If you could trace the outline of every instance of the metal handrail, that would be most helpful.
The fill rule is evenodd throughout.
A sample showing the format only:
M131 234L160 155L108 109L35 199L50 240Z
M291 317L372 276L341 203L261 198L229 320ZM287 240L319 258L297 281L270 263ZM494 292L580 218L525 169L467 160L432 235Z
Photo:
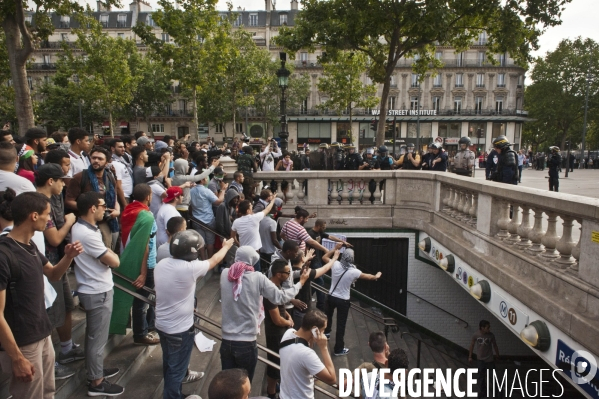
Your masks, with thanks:
M425 342L420 338L412 334L407 332L403 332L401 335L402 340L404 336L405 335L409 336L418 341L417 346L417 363L416 367L420 369L420 359L421 347L421 343L423 343L429 347L434 349L440 353L464 365L468 368L471 366L467 364L461 360L445 352L443 352L434 346L429 344Z
M392 332L396 333L399 331L399 327L396 321L392 318L382 317L377 315L372 312L365 310L354 304L350 304L351 308L376 321L384 325L385 327L385 334L387 337L389 328L390 328ZM194 217L190 214L188 216L190 221L196 224L202 228L222 238L227 238L215 231L205 224ZM328 291L324 288L312 282L311 287L328 295ZM259 258L268 264L272 263L261 257ZM354 292L356 290L350 289Z
M410 291L407 291L407 293L412 295L421 300L448 314L453 317L459 320L465 324L464 328L467 328L469 325L467 321L442 308L431 302L417 295Z
M155 306L155 302L139 294L128 289L117 283L113 285L118 289L140 300L151 306ZM221 341L223 336L199 324L194 322L193 327ZM221 329L220 325L211 319L199 313L194 310L194 316L199 318ZM330 398L337 398L339 397L314 384L314 389L319 392ZM258 355L258 360L270 366L280 370L280 366ZM258 349L265 351L265 352L274 356L279 357L279 354L257 343ZM113 274L127 281L132 282L132 280L113 270ZM337 389L337 387L326 383L314 376L314 378L324 383L332 388ZM143 289L154 294L156 291L144 286Z

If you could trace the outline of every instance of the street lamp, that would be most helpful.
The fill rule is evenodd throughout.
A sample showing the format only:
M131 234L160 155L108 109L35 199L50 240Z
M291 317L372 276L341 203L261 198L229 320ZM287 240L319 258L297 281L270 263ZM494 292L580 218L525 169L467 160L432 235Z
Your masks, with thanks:
M568 140L566 141L567 149L566 162L565 164L566 168L565 177L568 178L569 174L569 170L570 166L569 166L570 148L570 140Z
M79 127L81 128L83 127L82 116L82 102L80 97L79 99L79 105L78 103L79 111ZM80 81L77 74L74 77L75 84L76 82L79 87L80 85Z
M417 138L416 149L417 149L419 156L421 151L420 140L420 112L421 104L420 106L421 98L421 91L420 82L418 82L418 92L417 113Z
M288 79L290 74L289 70L285 68L286 58L286 52L280 52L281 69L277 70L277 74L279 85L281 89L280 111L281 117L280 121L281 123L281 130L279 133L280 143L280 147L283 152L287 151L288 147L288 139L289 134L287 130L286 102L285 92L288 86Z
M585 143L587 127L587 123L588 101L589 89L591 78L591 74L592 73L588 72L586 82L585 104L584 113L583 130L582 137L581 154L580 163L582 166L582 160L584 159L585 149Z

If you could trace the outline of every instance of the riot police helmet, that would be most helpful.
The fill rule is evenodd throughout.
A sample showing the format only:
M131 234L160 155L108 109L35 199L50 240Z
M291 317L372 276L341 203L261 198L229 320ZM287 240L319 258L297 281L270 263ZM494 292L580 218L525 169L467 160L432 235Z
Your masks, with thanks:
M330 147L336 148L340 148L340 143L338 142L334 142L332 143L331 143Z
M415 146L415 144L413 143L407 143L407 148L412 148L412 150Z
M511 146L511 143L510 143L505 135L500 135L492 141L493 146L496 148L502 149L507 148Z
M440 150L442 149L442 145L440 143L436 142L435 142L431 144L430 148L434 150Z
M198 232L194 230L186 230L175 233L172 238L169 248L170 249L170 253L173 258L188 261L193 261L198 259L200 250L204 245L204 240Z
M321 143L319 146L319 148L328 149L329 147L330 146L326 143Z
M560 151L559 147L555 146L551 146L550 148L549 146L550 151L554 153L556 153L560 152Z
M470 138L465 136L463 137L461 137L458 143L461 144L459 145L466 144L468 146L470 146L472 143Z
M381 145L378 149L379 153L383 154L388 152L388 148L385 145Z
M344 146L344 149L351 150L349 149L354 149L355 151L356 147L353 143L349 143Z

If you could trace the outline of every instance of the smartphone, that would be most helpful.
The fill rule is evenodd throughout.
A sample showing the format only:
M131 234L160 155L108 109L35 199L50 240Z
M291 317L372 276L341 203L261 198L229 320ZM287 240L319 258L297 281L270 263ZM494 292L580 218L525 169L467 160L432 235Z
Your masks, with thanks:
M317 327L313 327L311 331L312 331L313 337L316 339L318 339L319 335L319 331Z

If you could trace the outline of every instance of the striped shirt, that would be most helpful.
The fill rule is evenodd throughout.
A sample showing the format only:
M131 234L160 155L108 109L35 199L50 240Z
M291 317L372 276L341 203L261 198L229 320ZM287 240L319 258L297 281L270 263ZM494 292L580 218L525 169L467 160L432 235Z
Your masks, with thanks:
M304 251L306 247L305 242L311 238L304 227L292 219L285 223L281 231L281 235L285 236L286 240L291 240L297 242L299 245L301 250Z

